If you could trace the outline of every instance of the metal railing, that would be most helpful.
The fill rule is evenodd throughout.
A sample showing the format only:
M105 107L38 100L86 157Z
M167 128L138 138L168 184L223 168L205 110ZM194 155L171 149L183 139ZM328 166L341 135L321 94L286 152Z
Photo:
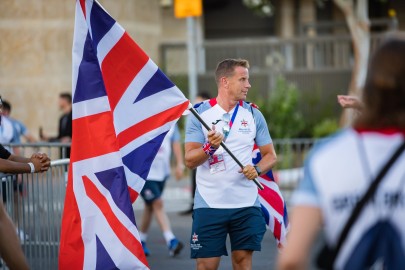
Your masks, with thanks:
M53 160L69 158L71 143L47 142L40 142L38 143L17 143L19 144L14 143L2 144L5 148L20 156L29 157L34 153L39 152L45 153Z
M61 222L65 195L65 185L67 178L67 174L69 159L51 161L51 167L47 172L30 174L4 175L2 178L1 192L4 204L7 211L16 226L17 233L20 239L24 253L27 259L31 269L58 269L58 258ZM4 269L8 269L3 264Z
M267 70L268 71L276 70L281 72L286 71L335 70L351 70L353 63L353 58L352 39L350 35L331 35L327 36L287 38L259 38L239 39L217 40L207 40L197 48L199 63L199 70L200 74L212 73L215 69L218 61L228 58L243 58L248 59L251 65L251 73ZM166 73L170 75L186 74L187 70L187 52L185 43L178 42L176 43L165 43L161 45L161 66ZM372 34L370 38L371 51L373 51L376 47L386 35L386 33Z
M198 87L200 91L213 92L216 87L214 76L214 71L218 62L226 58L244 58L250 61L250 79L252 86L252 93L267 99L275 88L277 78L281 75L289 82L294 83L303 95L319 93L320 103L342 93L346 93L350 83L354 59L351 36L347 35L336 36L299 37L290 39L276 38L260 38L225 40L207 40L197 49L198 69ZM161 45L161 66L165 72L186 95L189 88L187 78L187 52L185 43L166 43ZM386 34L371 34L370 51L373 52ZM337 104L331 108L337 116L340 109Z

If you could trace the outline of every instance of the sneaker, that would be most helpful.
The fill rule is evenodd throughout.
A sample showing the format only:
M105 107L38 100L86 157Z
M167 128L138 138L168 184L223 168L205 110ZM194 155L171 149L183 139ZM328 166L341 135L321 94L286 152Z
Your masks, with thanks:
M150 252L146 245L147 244L143 241L141 241L142 246L145 256L149 256L150 254Z
M179 241L175 238L171 240L168 246L169 250L169 255L173 257L179 254L180 252L183 248L183 243Z

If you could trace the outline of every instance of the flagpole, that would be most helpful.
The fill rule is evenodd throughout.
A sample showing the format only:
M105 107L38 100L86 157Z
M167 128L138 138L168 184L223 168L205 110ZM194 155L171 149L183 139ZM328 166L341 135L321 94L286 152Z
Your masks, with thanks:
M196 110L192 107L188 109L191 111L191 112L199 121L208 131L211 131L211 129L208 125L201 117ZM225 144L224 142L220 142L222 143L220 144L224 149L232 158L240 167L242 170L244 167L243 165L236 157L229 149ZM253 180L254 182L260 190L264 190L264 188L262 184L255 178Z

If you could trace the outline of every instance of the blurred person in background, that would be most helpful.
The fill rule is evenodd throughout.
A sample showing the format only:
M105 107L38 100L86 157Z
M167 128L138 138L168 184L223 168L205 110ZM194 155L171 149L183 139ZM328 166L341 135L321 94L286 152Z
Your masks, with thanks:
M11 154L12 151L5 148L1 145L1 151L0 159L6 159L12 162L12 164L2 160L4 166L0 166L0 178L2 182L1 188L2 192L3 202L7 202L7 186L8 184L12 185L12 189L14 193L12 202L15 216L17 217L20 210L18 202L19 195L23 194L24 187L20 177L12 177L6 178L4 173L11 172L10 170L14 169L15 166L20 165L16 172L28 172L26 171L21 171L23 164L14 164L13 162L25 163L25 168L29 163L31 168L32 164L31 163L35 156L34 155L29 159L20 156L16 154ZM2 132L2 136L0 136L2 143L16 143L18 142L16 138L17 131L14 128L12 121L3 115L3 101L0 96L0 117L1 115L0 129ZM18 232L21 240L28 239L28 236L20 229ZM14 138L5 142L3 140L10 137ZM49 160L45 154L44 158ZM9 193L11 190L9 188ZM12 135L8 135L11 133Z
M4 100L1 102L3 103L2 116L3 116L8 119L12 123L14 130L13 132L14 134L12 143L21 143L21 136L22 138L23 136L26 141L31 143L36 142L36 140L29 132L25 125L21 122L15 119L10 116L11 112L11 105L8 101ZM20 155L21 154L20 149L19 147L13 147L13 151L16 155Z
M192 202L189 209L186 209L186 210L179 213L181 215L188 215L192 214L194 205L194 202L193 204L196 188L196 169L192 169L191 174L191 186ZM199 104L206 100L208 100L212 97L211 96L208 92L203 91L198 93L196 98L194 102L195 105Z
M405 38L397 36L384 41L372 57L370 62L362 99L364 104L361 114L356 118L352 128L345 129L328 140L314 148L307 160L304 169L304 177L293 197L294 208L291 219L291 228L285 249L279 254L278 269L306 269L312 245L323 225L325 233L325 241L331 250L341 246L339 251L334 250L335 258L328 261L334 269L402 269L405 264L405 153L401 153L396 161L391 162L394 153L402 151L405 135ZM364 195L374 181L381 172L383 167L387 167L392 164L376 189L374 195L364 204L358 204L359 200L370 197ZM344 227L348 227L347 234L342 232ZM340 240L342 235L348 235L344 240Z
M349 95L339 95L337 96L338 102L342 108L346 109L349 108L354 109L358 111L360 111L362 110L364 105L358 97Z
M17 132L12 121L1 112L0 115L0 144L5 144L18 143L19 141L19 137ZM15 152L13 151L15 150L8 146L6 146L6 149L11 152ZM3 106L3 101L0 95L0 97L1 109Z
M152 215L154 215L160 227L169 250L169 255L174 256L178 255L184 246L175 236L172 231L168 217L164 209L164 203L162 197L166 181L170 176L170 160L172 152L176 160L175 173L176 180L181 180L185 168L183 159L183 155L180 140L180 133L176 124L166 135L158 152L152 164L146 181L141 193L141 195L145 203L145 207L142 215L142 219L139 228L140 237L143 249L146 256L150 256L150 250L146 247L147 235L152 219Z
M70 143L72 136L72 97L70 93L61 93L59 96L59 108L63 113L59 120L58 133L57 137L47 137L43 132L41 127L40 129L40 139L44 141L53 142ZM61 149L61 158L70 158L70 146L66 150L66 156L64 156L63 149Z
M15 119L10 116L11 112L11 105L8 101L4 100L3 99L3 104L2 115L8 118L12 123L16 132L17 132L18 143L22 143L20 138L22 137L28 142L34 142L37 140L30 133L26 127L22 122Z

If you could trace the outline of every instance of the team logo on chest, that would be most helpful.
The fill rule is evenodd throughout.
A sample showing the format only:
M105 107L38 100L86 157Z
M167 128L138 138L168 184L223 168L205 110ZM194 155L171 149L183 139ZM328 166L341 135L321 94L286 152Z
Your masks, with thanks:
M239 130L238 128L239 133L246 134L250 134L252 131L250 127L249 122L243 118L240 122Z

